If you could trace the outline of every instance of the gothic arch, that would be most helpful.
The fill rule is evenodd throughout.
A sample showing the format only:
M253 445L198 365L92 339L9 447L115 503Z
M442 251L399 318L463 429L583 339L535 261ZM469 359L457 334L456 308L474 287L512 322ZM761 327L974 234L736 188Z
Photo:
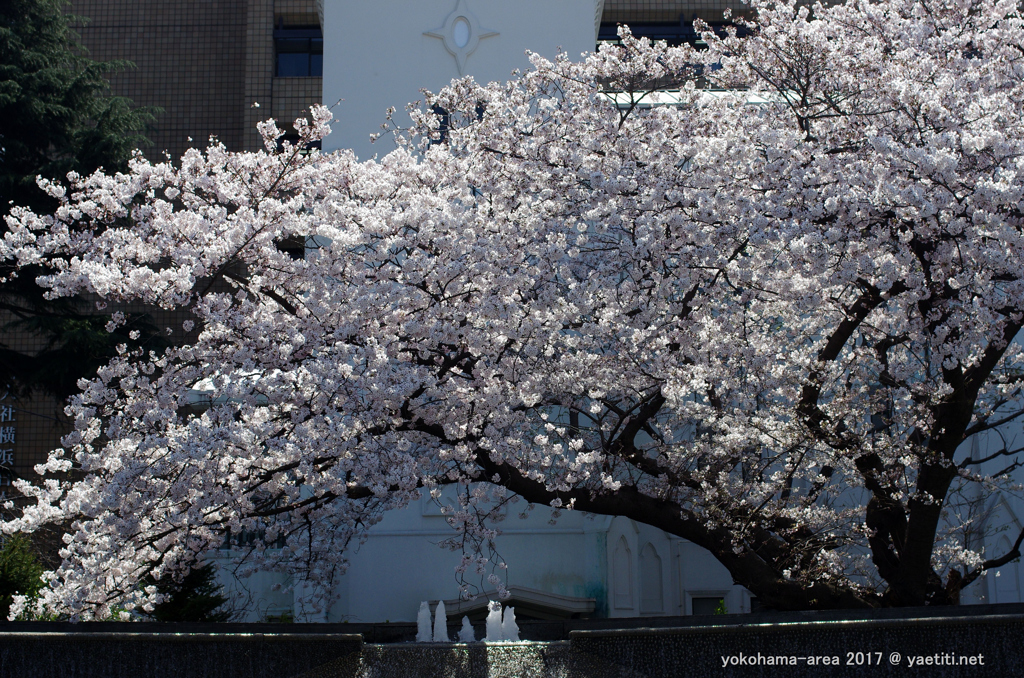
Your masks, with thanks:
M659 615L664 613L664 592L662 560L653 544L649 542L641 550L639 558L640 578L640 615Z
M634 605L633 600L633 592L632 555L625 536L620 536L613 551L612 562L612 595L614 609L632 609Z

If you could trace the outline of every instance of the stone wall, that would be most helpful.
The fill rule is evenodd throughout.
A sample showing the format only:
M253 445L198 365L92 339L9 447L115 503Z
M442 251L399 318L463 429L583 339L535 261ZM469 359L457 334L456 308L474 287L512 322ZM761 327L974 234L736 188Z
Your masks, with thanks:
M521 622L524 637L558 635L557 624L568 639L518 643L364 643L365 636L396 639L406 636L406 625L292 624L229 624L221 625L0 623L0 675L24 678L135 678L142 676L181 678L637 678L726 676L805 678L949 676L1006 677L1023 675L1024 604L995 606L832 613L798 613L709 617Z
M279 678L296 677L311 678L353 676L360 663L361 637L357 635L331 634L191 633L74 632L0 632L0 675L23 678Z
M685 676L692 678L731 676L752 678L827 676L831 678L901 676L927 676L931 678L962 676L1018 677L1024 654L1020 646L1024 624L1024 615L1012 615L885 620L828 621L664 629L639 629L616 631L575 631L570 634L573 650L642 676Z

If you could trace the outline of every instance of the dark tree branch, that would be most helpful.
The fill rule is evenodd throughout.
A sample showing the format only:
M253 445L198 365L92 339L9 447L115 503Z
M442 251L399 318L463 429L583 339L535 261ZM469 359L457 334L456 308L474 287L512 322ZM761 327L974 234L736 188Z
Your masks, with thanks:
M1021 557L1020 547L1024 541L1024 530L1022 530L1010 550L1002 556L984 561L978 567L963 575L960 585L961 589L972 583L982 574L987 570L999 567Z

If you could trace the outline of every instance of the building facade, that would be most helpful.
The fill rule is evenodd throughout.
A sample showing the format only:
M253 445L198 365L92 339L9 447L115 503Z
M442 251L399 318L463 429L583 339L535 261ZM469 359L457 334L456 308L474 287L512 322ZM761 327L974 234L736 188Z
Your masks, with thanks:
M231 150L258 150L263 147L254 125L268 116L289 123L315 102L332 106L339 122L329 143L337 149L348 139L362 144L381 127L388 105L400 107L418 98L420 88L439 89L452 78L470 74L480 80L507 78L512 69L527 67L525 48L551 57L558 47L571 54L592 49L598 38L613 36L618 22L646 28L653 35L671 40L695 39L690 25L695 18L718 24L725 8L739 14L747 7L738 0L570 0L554 3L532 0L516 3L446 0L359 2L348 0L181 0L170 3L153 0L72 0L70 11L86 20L78 30L92 57L98 60L129 60L137 67L111 76L114 92L131 98L137 105L163 108L149 137L153 143L146 155L179 157L188 147L205 147L209 136L215 136ZM467 43L459 47L464 24L456 21L462 14L481 23L468 25ZM444 34L448 17L459 36Z

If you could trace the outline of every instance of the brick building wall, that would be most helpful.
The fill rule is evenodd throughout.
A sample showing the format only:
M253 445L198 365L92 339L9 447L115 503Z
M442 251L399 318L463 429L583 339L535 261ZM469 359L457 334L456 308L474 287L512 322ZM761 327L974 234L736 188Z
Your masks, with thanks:
M113 92L131 98L137 105L162 107L163 111L148 136L154 144L144 152L155 160L166 152L176 159L189 147L203 148L212 134L232 150L256 150L263 147L254 125L272 114L289 123L311 104L319 101L321 77L274 78L274 26L317 25L316 0L178 0L171 2L153 0L73 0L71 12L88 20L79 30L84 45L96 60L129 60L137 67L110 76Z
M78 30L91 57L99 61L130 60L136 67L110 76L113 93L131 98L137 105L162 107L154 128L146 134L154 144L143 151L156 161L166 153L174 160L190 147L204 148L213 134L231 150L256 150L263 147L254 125L273 114L286 126L320 98L321 77L274 78L274 26L315 26L318 22L315 0L189 0L161 2L154 0L74 0L70 12L87 20ZM12 495L10 484L15 477L34 478L33 466L44 461L73 423L64 413L64 403L43 393L13 394L0 384L0 498ZM11 324L14 317L0 312L0 341L15 350L31 353L42 348L41 339ZM159 329L170 328L172 340L183 341L182 322L189 317L188 311L152 313L152 318ZM153 309L131 304L120 309L127 313L150 313Z
M136 104L163 108L154 128L148 135L154 145L145 150L148 156L159 157L165 150L176 158L191 145L205 147L209 135L217 135L229 148L240 149L243 143L242 131L245 112L247 0L74 0L72 13L89 19L79 30L83 43L95 60L131 60L137 67L110 76L113 92L131 98Z

